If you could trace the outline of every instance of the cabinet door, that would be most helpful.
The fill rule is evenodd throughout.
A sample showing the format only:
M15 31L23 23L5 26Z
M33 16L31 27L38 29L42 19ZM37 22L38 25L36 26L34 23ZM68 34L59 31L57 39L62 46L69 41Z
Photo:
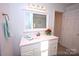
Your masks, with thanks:
M57 55L57 46L58 40L49 40L49 44L48 42L49 45L48 50L48 54L49 56L56 55Z
M33 56L33 51L27 51L29 52L21 53L22 56Z
M38 43L36 43L32 46L34 47L33 51L33 55L36 56L40 56L41 54L41 49L40 51L41 46L40 48L40 42Z
M40 56L41 54L40 47L40 43L36 43L34 44L28 45L21 47L21 55L24 56Z
M22 46L21 49L21 53L25 53L29 51L32 51L33 50L33 46L31 45L25 45L27 46Z
M48 56L48 40L46 41L42 41L41 44L41 56Z
M33 54L33 46L31 45L25 45L27 46L22 46L21 49L21 55L24 56L32 56Z
M32 55L37 56L41 56L41 53L40 48L36 48L33 50L34 54Z

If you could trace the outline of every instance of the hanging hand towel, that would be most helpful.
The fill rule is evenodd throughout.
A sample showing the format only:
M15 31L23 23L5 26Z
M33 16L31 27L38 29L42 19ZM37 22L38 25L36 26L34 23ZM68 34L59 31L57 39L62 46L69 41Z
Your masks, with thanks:
M4 17L3 25L4 35L5 39L8 39L10 36L8 24L8 19L6 15Z

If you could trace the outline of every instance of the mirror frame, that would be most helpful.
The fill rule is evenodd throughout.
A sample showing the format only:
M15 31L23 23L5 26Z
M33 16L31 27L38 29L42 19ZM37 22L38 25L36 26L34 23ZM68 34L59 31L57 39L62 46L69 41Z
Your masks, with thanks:
M31 22L32 26L31 24L31 29L24 29L26 32L26 30L29 31L35 31L33 30L37 31L42 30L46 30L48 27L48 16L47 12L43 12L31 11L25 11L31 13L32 18ZM33 28L33 14L39 14L46 15L46 28Z
M35 14L46 15L46 28L33 28L33 18L32 21L32 29L35 30L46 30L48 27L48 17L47 13L36 12L32 12L32 18L34 13Z
M34 18L34 14L43 15L45 15L46 19L45 18L46 22L45 28L34 28L34 24L33 26L34 23L33 23L32 24L32 28L35 29L46 29L47 27L47 15L45 14L33 13L32 12ZM34 20L33 18L32 21L33 22Z

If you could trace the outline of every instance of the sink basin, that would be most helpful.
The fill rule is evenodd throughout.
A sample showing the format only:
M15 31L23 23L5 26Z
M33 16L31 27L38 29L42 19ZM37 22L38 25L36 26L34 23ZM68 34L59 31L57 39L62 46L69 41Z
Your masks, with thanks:
M39 40L48 39L50 38L51 39L53 37L46 35L42 35L38 36L36 35L32 35L28 34L30 35L26 35L23 37L27 40L31 40L29 41L34 40L38 40L41 39Z
M33 40L33 38L27 35L23 38L26 38L28 40Z

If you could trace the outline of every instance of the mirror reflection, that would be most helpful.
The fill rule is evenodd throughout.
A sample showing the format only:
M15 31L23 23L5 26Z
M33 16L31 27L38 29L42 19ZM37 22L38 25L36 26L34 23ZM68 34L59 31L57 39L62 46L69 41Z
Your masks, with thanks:
M33 14L33 28L46 28L46 15L38 14Z

